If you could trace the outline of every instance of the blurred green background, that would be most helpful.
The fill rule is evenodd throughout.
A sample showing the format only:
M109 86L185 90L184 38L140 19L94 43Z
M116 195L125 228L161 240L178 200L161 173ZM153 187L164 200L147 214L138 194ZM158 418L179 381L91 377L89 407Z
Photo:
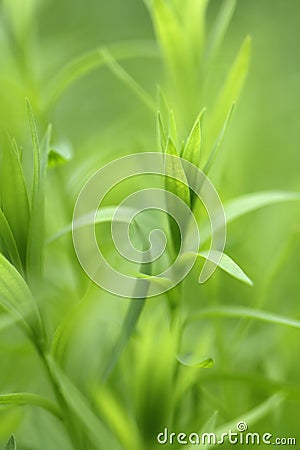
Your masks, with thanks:
M53 147L71 149L74 157L67 163L49 170L46 202L47 234L51 235L70 222L77 194L90 173L114 158L135 152L157 150L156 115L105 66L96 68L71 84L55 103L46 108L56 74L71 60L100 46L127 41L145 41L145 56L142 49L136 57L120 61L123 67L148 93L155 103L157 84L162 85L172 100L165 71L156 43L150 16L142 0L63 0L2 0L0 14L0 127L3 141L7 132L22 146L25 174L31 172L30 140L24 100L27 96L32 104L42 133L49 121L53 124ZM300 190L299 168L300 66L299 0L238 0L231 24L212 67L209 87L196 107L210 106L235 55L247 33L252 36L252 53L248 76L211 176L223 201L243 194L264 190ZM75 307L70 327L70 339L62 359L65 371L89 400L114 434L123 436L123 448L155 448L155 433L164 429L165 408L172 404L172 373L160 389L151 375L161 366L173 367L170 342L164 301L150 301L141 320L136 334L126 350L102 398L97 378L120 327L128 301L116 298L90 285L85 302L76 307L88 284L78 265L70 238L64 238L47 250L45 284L40 294L50 335ZM187 332L184 346L196 348L201 358L212 356L216 362L212 369L198 369L194 385L174 410L174 421L179 431L198 431L215 410L219 411L219 425L241 416L280 390L287 396L258 419L250 430L296 437L300 441L298 412L300 396L299 330L258 322L245 329L246 320L218 318L200 321ZM298 202L266 207L228 226L227 251L245 270L254 282L254 287L250 288L218 271L205 286L198 286L196 269L183 285L184 306L190 311L213 305L241 305L263 309L299 320L300 215ZM0 393L29 391L52 396L45 374L31 347L16 326L1 329L0 356ZM20 449L71 449L64 427L48 414L33 407L0 407L0 440L3 448L10 434L15 433ZM207 29L210 30L223 0L211 0L207 12ZM139 435L140 442L130 443L130 437ZM189 132L182 121L182 134ZM118 424L128 429L124 434Z

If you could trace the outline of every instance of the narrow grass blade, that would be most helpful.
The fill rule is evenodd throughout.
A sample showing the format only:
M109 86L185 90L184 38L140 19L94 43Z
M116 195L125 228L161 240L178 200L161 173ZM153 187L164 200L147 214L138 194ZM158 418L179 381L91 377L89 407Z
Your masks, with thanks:
M172 108L169 112L168 134L168 138L170 138L176 146L178 143L178 135L176 121L174 111Z
M177 359L182 365L190 367L199 368L209 368L213 367L214 363L214 360L211 358L207 358L198 362L194 362L190 361L190 355L185 355L179 356L181 355L177 355Z
M4 214L1 208L0 211L0 239L3 249L4 247L4 252L8 259L16 268L23 276L23 266L20 257L18 249L13 234Z
M122 82L133 92L137 95L137 96L151 111L156 113L156 106L151 97L133 78L132 76L128 74L125 70L116 60L112 55L107 48L102 48L99 52L104 61L111 70L114 75Z
M230 258L227 254L223 253L221 256L220 263L219 261L218 267L220 268L234 278L250 286L254 285L252 281L239 266L235 261ZM204 252L198 253L199 257L206 259L211 255L211 260L213 261L216 259L212 258L211 252L207 251L202 251Z
M100 450L108 449L121 450L121 447L113 433L108 430L99 417L98 418L84 396L60 368L51 356L48 354L47 359L52 378L59 387L60 392L66 403L85 431L87 435L95 447Z
M16 442L14 436L15 435L11 435L6 445L5 450L17 450Z
M290 318L269 312L266 311L253 309L241 306L240 307L232 306L225 306L227 307L210 308L204 309L196 313L192 316L188 317L187 321L192 322L204 319L204 318L217 317L240 318L256 320L277 325L285 326L297 329L300 329L300 321L292 318Z
M45 103L45 109L50 110L68 88L85 75L105 64L105 62L99 51L102 48L98 48L94 50L76 58L76 59L70 62L55 76L48 89L48 94ZM157 47L154 41L132 41L118 43L107 46L110 52L116 60L120 60L139 57L148 58L158 57Z
M209 135L208 148L211 148L214 141L222 128L224 122L232 104L237 101L241 91L248 72L249 60L250 60L251 38L248 36L243 43L233 64L229 72L228 76L220 93L213 112Z
M157 126L158 138L158 142L162 152L165 150L167 142L166 135L166 131L165 131L160 112L158 110L157 119Z
M34 345L39 348L43 345L44 339L43 329L39 313L31 293L25 281L19 273L9 262L4 256L0 254L0 277L1 281L0 288L0 303L5 310L18 320L23 329L32 341Z
M182 153L182 157L198 167L199 167L200 161L202 135L201 122L205 109L203 109L198 116L195 122L188 138Z
M300 201L300 193L295 192L275 191L266 191L264 192L259 192L242 196L229 201L224 204L224 207L226 219L226 223L228 224L241 217L251 212L266 206L289 201ZM206 242L210 237L211 232L210 228L210 224L207 222L201 226L200 232L200 236L202 244Z
M221 132L215 144L214 145L210 155L207 162L206 163L204 168L203 171L205 174L208 174L215 159L222 144L232 116L235 107L235 103L233 103L230 109L223 127Z
M165 179L165 188L176 195L184 201L188 205L190 205L190 194L188 185L185 173L183 168L175 146L172 140L169 137L165 151L166 155L170 155L178 158L166 158L165 171L166 178Z
M33 177L32 192L31 213L28 237L26 261L26 272L29 284L33 285L41 279L43 268L43 258L45 241L44 238L44 216L45 200L44 195L46 172L48 161L48 151L51 132L51 127L49 127L43 140L41 146L40 144L35 120L29 100L26 103L27 111L31 134L33 151Z
M211 61L217 53L225 35L234 13L236 6L237 0L224 0L221 5L220 10L216 19L211 33L208 39L207 49L206 54L206 60Z
M10 141L9 145L5 145L4 148L2 157L1 178L1 188L2 208L5 216L13 233L22 262L25 263L26 253L26 247L29 223L29 217L30 213L28 196L22 167L19 153L15 144L13 142L15 141Z
M14 393L10 394L0 395L0 406L6 405L17 406L28 406L26 405L35 406L41 408L49 412L58 418L62 419L61 413L56 405L46 398L40 396L35 394L27 393Z

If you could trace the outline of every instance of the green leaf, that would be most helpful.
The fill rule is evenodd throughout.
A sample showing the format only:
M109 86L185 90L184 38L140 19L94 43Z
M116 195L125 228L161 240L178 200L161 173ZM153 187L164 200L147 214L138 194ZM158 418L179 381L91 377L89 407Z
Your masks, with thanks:
M248 70L251 47L251 38L248 36L243 43L225 81L218 98L212 115L211 124L209 132L209 137L208 148L210 148L215 140L221 129L232 104L237 101L245 81Z
M43 267L44 241L44 204L45 200L44 196L46 172L48 161L48 154L51 132L51 127L49 126L40 146L36 124L32 109L29 100L26 100L27 111L31 134L33 150L33 176L32 195L31 214L29 226L28 241L27 247L26 270L28 280L31 286L41 279Z
M2 246L4 250L4 254L7 258L16 268L23 276L23 267L15 240L13 234L4 214L0 207L0 241Z
M172 108L169 112L169 116L168 133L168 138L171 138L175 145L176 146L178 141L178 137L176 121L174 111Z
M223 127L221 132L215 144L214 145L210 155L207 162L206 163L204 168L203 171L205 174L208 174L215 159L221 146L223 141L233 113L235 107L235 103L233 103L230 109Z
M177 158L166 158L165 173L166 176L165 181L165 188L180 198L188 205L190 205L190 194L185 173L180 159L177 152L176 148L171 138L169 138L167 142L166 149L166 155L174 156Z
M101 56L114 75L122 82L133 92L134 92L139 99L152 111L156 112L156 106L151 97L134 79L117 61L109 51L108 48L103 47L99 51Z
M204 424L201 429L199 435L201 436L205 433L214 433L216 426L218 415L218 411L215 411L208 419ZM211 446L207 443L202 445L201 444L201 449L205 450ZM192 444L187 447L187 450L194 450L195 446L195 445Z
M46 104L45 109L50 110L68 88L85 75L105 64L105 61L98 48L96 49L76 58L76 59L70 62L55 76L48 89L48 93L45 102ZM124 42L113 44L107 47L115 59L119 60L140 57L157 57L158 53L156 43L153 41L132 41L130 42Z
M17 151L17 147L14 141L10 141L9 145L5 145L3 150L1 172L1 189L2 209L14 237L22 261L25 262L26 254L26 248L28 233L30 210L26 186L19 152Z
M1 281L0 288L0 303L3 308L15 318L28 336L36 346L42 345L44 337L40 316L34 300L30 291L25 281L19 273L4 256L0 254L0 277Z
M221 269L233 277L242 282L250 286L254 285L253 284L252 280L248 277L235 261L232 260L227 254L223 253L222 254L216 251L204 251L198 254L199 256L205 259L209 259L214 262L216 258L220 256L221 258L218 264Z
M205 109L204 107L200 113L197 118L194 124L183 150L182 157L198 167L200 163L201 145L202 132L201 127L201 122Z
M229 201L224 204L224 208L226 219L226 223L228 224L244 215L263 207L278 203L289 201L300 201L300 193L295 192L273 191L265 191L242 196ZM201 227L200 234L202 244L206 242L211 236L210 224L207 222Z
M240 318L257 320L268 323L285 326L293 328L300 329L300 321L290 318L269 312L260 310L253 309L241 306L240 307L232 306L225 306L227 307L210 308L204 309L196 313L188 318L186 322L191 322L201 320L207 318L216 317Z
M161 148L161 151L164 151L166 147L167 142L166 138L166 134L162 120L162 118L160 113L158 110L157 119L157 124L158 138L159 144Z
M218 51L219 47L222 42L227 30L230 23L236 7L237 0L224 0L220 6L220 10L216 19L211 33L209 37L207 47L206 56L208 60L212 60Z
M5 450L17 450L16 442L14 436L15 435L11 435L6 445Z
M25 406L29 405L38 407L43 409L49 412L58 418L62 419L61 413L56 405L46 398L40 396L35 394L27 393L14 393L8 394L0 395L0 405Z
M193 362L191 359L191 355L185 355L181 356L177 355L177 360L183 365L196 368L209 368L213 367L214 363L214 360L211 358L207 358L198 362Z
M71 146L67 143L61 143L53 148L49 149L48 158L48 166L52 168L53 167L59 166L66 163L71 160L73 156L73 152Z
M104 448L117 450L121 450L121 446L111 431L102 423L101 419L96 416L92 408L89 404L87 400L60 368L51 355L47 355L47 361L52 378L59 388L60 392L69 408L80 423L82 427L95 447L100 449Z

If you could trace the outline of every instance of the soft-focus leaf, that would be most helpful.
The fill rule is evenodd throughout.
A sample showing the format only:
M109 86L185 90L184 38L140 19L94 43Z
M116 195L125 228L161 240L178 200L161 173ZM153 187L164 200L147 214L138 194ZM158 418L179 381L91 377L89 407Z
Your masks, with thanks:
M166 137L166 131L165 131L160 112L158 112L157 117L157 122L158 138L159 144L161 148L161 152L162 150L163 152L166 147L167 140Z
M232 18L234 12L236 7L237 0L224 0L220 6L220 10L215 21L212 31L209 37L206 54L206 56L209 60L213 59L217 52L222 42L227 30Z
M2 209L12 231L19 251L20 256L23 262L25 261L29 222L29 216L30 214L28 197L20 157L15 146L11 140L10 145L5 145L4 148L2 157L1 178L1 189Z
M227 307L210 308L204 309L200 311L191 316L187 320L188 322L200 320L211 317L220 317L237 318L252 319L274 324L279 325L300 329L300 321L295 319L290 318L269 312L260 310L253 309L241 306L225 306Z
M215 143L207 161L203 170L204 174L208 174L215 159L221 146L225 136L228 127L235 107L235 103L233 103L230 109L223 127L219 136L217 139L216 143Z
M4 214L0 207L0 241L1 245L4 250L4 254L7 258L16 268L23 275L23 268L22 264L16 243L12 232Z
M44 336L39 313L31 293L25 281L19 273L9 262L4 256L0 254L0 277L1 281L0 288L0 303L5 310L18 319L18 321L24 330L34 343L38 345L43 343Z
M251 286L254 285L252 281L244 272L235 261L232 260L227 254L223 253L222 253L220 261L218 265L221 269L233 277L242 282ZM208 256L212 253L208 251L204 251L197 254L201 257L205 259L210 258L211 261L214 261L216 257L216 253L220 253L219 252L213 251L214 255Z
M212 115L209 135L208 148L211 148L221 129L232 104L237 101L243 86L248 70L251 46L251 38L248 36L243 43L225 81L218 98Z
M14 437L15 436L11 435L6 445L5 450L17 450L16 442Z
M49 109L56 103L68 88L82 77L99 67L103 66L105 63L105 58L101 54L98 48L96 49L76 58L76 59L66 64L53 80L48 90L49 91L46 100L46 108ZM156 43L153 41L132 41L130 42L124 42L113 44L107 47L115 59L118 60L140 57L157 57L158 53Z
M121 447L113 433L102 423L101 419L97 417L86 399L83 395L61 369L51 356L48 354L47 359L52 378L54 379L66 403L72 412L79 421L81 425L86 431L92 443L94 444L95 448L121 450Z
M40 145L35 118L29 100L26 101L28 118L30 127L33 151L33 176L32 193L31 214L29 228L27 249L26 262L26 271L28 280L31 286L38 281L42 277L44 246L44 233L45 183L46 173L48 161L48 151L51 133L51 127L48 127L47 131Z
M272 191L267 191L263 192L259 192L242 196L229 201L223 204L226 218L226 223L228 224L242 216L263 207L278 203L290 201L300 201L300 194L296 192ZM207 222L200 228L200 236L202 244L208 240L211 234L210 226Z
M182 157L198 167L200 163L201 141L202 134L201 125L201 120L203 116L205 109L203 109L198 116L194 124L183 150Z
M14 393L10 394L6 394L0 395L0 406L8 405L17 406L25 406L29 405L38 407L43 409L49 412L57 417L61 420L61 414L59 410L56 405L46 398L40 396L35 394L27 393Z
M64 164L72 159L73 155L73 152L71 147L69 143L64 142L60 144L49 150L48 159L48 166L51 167L55 167Z
M166 176L165 181L165 188L180 198L188 205L190 205L190 194L185 173L180 159L173 141L169 138L167 143L166 150L166 155L176 156L173 158L166 158L165 171Z
M214 363L214 360L211 358L207 358L203 360L196 362L195 362L191 359L191 355L181 355L183 356L177 355L177 360L183 365L196 368L209 368L213 367Z

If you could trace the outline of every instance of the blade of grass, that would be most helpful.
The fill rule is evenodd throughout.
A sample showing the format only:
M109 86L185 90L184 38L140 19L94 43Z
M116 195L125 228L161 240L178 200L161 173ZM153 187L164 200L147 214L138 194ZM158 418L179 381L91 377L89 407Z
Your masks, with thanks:
M29 217L30 213L28 197L24 176L19 153L16 144L11 140L9 144L4 146L2 158L1 177L1 190L2 208L5 216L14 236L22 262L25 263L26 253L26 247L29 223Z
M221 132L215 143L207 161L204 167L203 172L206 174L208 174L215 159L222 144L227 130L234 111L235 105L235 103L233 103L230 109L223 127Z
M48 399L35 394L27 393L14 393L8 394L0 395L0 405L24 406L30 405L31 406L35 406L43 409L49 412L61 420L62 418L60 411L56 405Z
M6 311L18 320L18 322L22 328L39 351L44 343L44 334L40 316L34 300L27 284L19 273L4 256L0 254L0 277L1 281L0 288L0 302Z
M263 192L259 192L242 196L229 201L223 204L226 218L226 223L228 224L241 217L251 212L266 206L272 205L278 203L290 201L300 201L300 194L296 192L272 191L267 191ZM210 237L211 232L210 228L210 224L207 222L201 226L200 232L200 236L202 244L206 242Z
M48 89L48 94L45 101L45 110L51 110L56 102L60 99L64 92L74 83L80 79L80 78L105 64L104 59L99 51L102 48L98 48L83 55L68 63L55 77ZM116 60L120 60L141 57L158 57L158 52L157 47L154 41L131 41L112 44L106 47Z
M192 322L204 319L205 318L217 317L240 318L244 318L249 319L256 320L277 325L285 326L297 329L300 329L300 320L298 320L280 315L270 312L248 308L243 306L239 307L235 306L225 306L227 307L210 308L204 309L187 318L187 322Z
M128 87L131 91L135 93L151 111L156 113L156 106L151 97L133 78L116 60L109 51L108 48L103 47L99 52L105 63L110 69L115 76Z
M211 117L208 141L208 148L211 148L225 121L229 110L232 104L237 101L245 81L248 70L251 47L251 38L248 36L244 41L235 59L219 95Z
M45 241L44 236L44 216L45 200L44 195L46 172L48 157L48 151L51 133L51 128L49 126L41 145L40 144L36 124L31 105L27 98L26 103L27 113L30 127L33 150L33 174L32 195L31 214L29 226L26 261L26 272L29 284L33 286L41 279L43 270L43 258Z
M5 450L17 450L16 442L14 436L15 435L11 435L6 445Z
M206 55L206 61L209 62L212 60L218 51L230 23L236 7L237 0L225 0L221 5L220 10L215 21L213 28L210 35L208 39L207 49L205 53Z
M16 268L23 277L24 274L23 267L15 240L13 234L4 214L0 207L0 239L5 250L5 252L9 260Z
M59 367L51 356L50 354L46 356L49 368L51 372L51 376L59 387L61 394L69 408L85 430L88 437L98 450L104 450L109 448L117 450L121 450L121 446L114 435L113 435L96 415L83 395Z

